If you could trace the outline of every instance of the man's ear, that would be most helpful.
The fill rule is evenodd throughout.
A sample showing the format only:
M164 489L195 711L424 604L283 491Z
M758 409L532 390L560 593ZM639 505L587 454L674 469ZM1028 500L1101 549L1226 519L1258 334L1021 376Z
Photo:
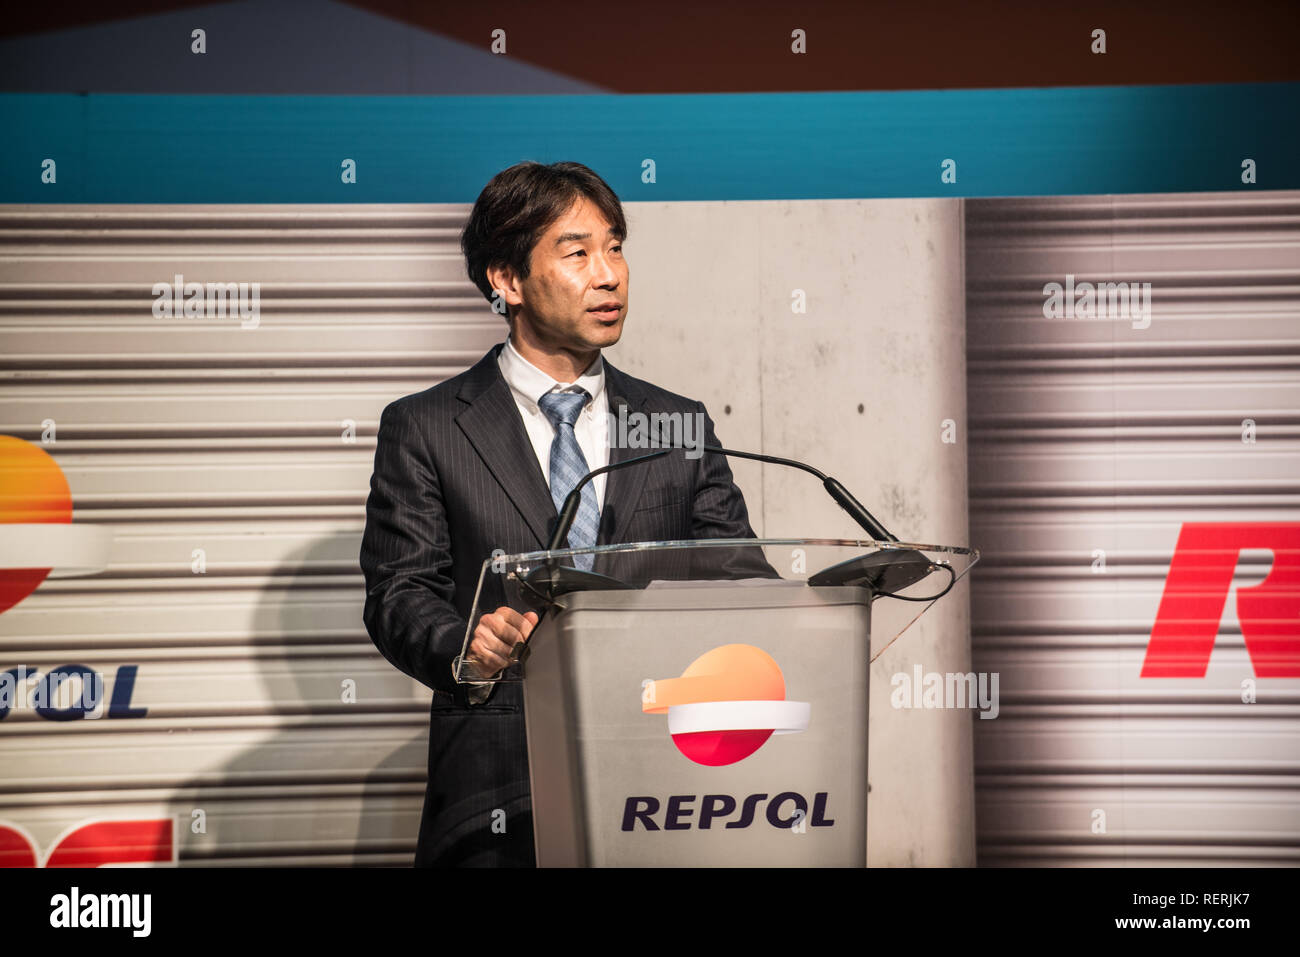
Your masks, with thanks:
M492 289L499 294L507 307L522 305L523 300L518 277L514 269L507 265L495 265L487 268L485 272Z

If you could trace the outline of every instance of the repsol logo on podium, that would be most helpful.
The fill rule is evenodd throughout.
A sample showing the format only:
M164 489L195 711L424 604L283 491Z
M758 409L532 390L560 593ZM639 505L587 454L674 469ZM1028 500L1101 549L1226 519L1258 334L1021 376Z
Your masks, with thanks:
M634 831L639 827L647 831L701 829L711 829L716 825L726 828L747 828L761 819L774 828L801 830L807 827L832 827L835 822L827 813L828 792L814 793L811 811L806 797L796 792L786 791L771 797L767 794L751 794L741 801L728 794L705 794L696 805L697 795L671 795L662 803L654 796L633 796L626 798L621 827L622 831Z

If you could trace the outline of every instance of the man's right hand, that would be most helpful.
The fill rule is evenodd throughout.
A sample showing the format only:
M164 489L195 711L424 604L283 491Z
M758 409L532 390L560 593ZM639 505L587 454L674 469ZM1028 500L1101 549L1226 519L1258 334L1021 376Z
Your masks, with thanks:
M539 617L537 613L532 611L522 614L506 606L501 606L493 612L483 615L475 629L466 658L482 677L491 677L509 665L511 651L516 644L527 640Z

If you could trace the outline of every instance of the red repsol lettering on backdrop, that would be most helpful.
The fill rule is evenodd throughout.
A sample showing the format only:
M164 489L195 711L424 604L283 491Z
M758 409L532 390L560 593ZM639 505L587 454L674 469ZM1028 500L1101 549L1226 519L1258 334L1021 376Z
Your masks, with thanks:
M1187 523L1182 526L1151 635L1140 677L1205 677L1240 552L1244 549L1269 549L1275 559L1267 577L1255 586L1237 589L1237 614L1256 677L1300 678L1300 523L1259 523Z
M38 844L24 828L10 822L0 821L0 867L65 867L86 868L112 864L176 863L175 818L121 820L100 820L74 826L56 837L47 856L42 861Z

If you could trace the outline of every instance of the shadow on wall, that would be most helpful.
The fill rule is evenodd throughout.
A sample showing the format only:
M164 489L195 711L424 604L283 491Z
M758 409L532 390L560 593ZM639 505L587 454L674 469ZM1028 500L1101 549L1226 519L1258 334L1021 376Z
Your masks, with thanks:
M361 620L364 590L357 561L359 534L349 533L319 538L277 568L254 609L248 665L260 689L250 689L240 716L213 732L205 745L219 747L228 740L234 755L178 790L172 802L179 821L180 865L307 866L409 866L413 863L427 773L428 705L411 680L389 664L371 644ZM253 744L259 730L245 729L243 715L253 715L253 728L275 728Z

